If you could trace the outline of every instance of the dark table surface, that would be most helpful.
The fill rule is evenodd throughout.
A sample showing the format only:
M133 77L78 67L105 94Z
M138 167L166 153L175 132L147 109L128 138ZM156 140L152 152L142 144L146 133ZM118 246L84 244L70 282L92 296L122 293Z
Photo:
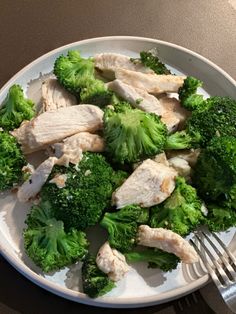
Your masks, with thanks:
M53 49L72 42L87 38L116 35L129 35L155 38L178 44L195 51L210 59L225 70L236 79L236 0L177 0L101 0L97 1L87 0L0 0L0 87L20 69L36 58ZM145 313L149 314L159 313L163 314L180 313L211 313L203 303L203 297L216 312L222 314L231 313L224 308L214 291L214 286L210 284L196 293L199 302L197 310L193 307L185 307L185 300L178 301L141 309L122 310L95 308L71 302L58 297L38 287L26 279L10 266L0 255L0 314L21 313L85 313ZM184 311L179 310L183 305Z

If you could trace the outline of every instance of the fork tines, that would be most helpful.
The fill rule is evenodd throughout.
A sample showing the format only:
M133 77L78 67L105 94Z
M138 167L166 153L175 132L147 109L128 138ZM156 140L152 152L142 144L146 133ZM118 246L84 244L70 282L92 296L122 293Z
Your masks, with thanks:
M236 260L234 256L220 239L215 233L209 233L209 235L203 231L198 231L195 235L197 242L190 240L191 244L192 244L202 260L208 271L218 288L222 287L226 287L236 282ZM208 236L211 234L215 241Z

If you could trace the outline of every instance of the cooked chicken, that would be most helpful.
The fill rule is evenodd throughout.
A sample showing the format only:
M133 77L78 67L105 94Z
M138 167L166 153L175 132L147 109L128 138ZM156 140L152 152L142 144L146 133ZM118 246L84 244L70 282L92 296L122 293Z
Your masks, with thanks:
M173 97L163 97L159 99L159 101L161 105L167 112L168 113L175 117L179 121L177 126L179 130L181 128L182 128L186 120L190 115L190 114L186 109L182 107L177 99Z
M174 168L177 171L178 175L185 177L187 179L189 179L190 178L191 168L187 161L185 159L178 157L173 157L168 160L170 166Z
M108 242L105 242L99 250L96 258L96 262L99 269L108 275L111 280L116 281L120 280L125 274L129 270L129 266L126 262L125 256L116 250L111 248Z
M94 152L103 152L105 144L104 143L104 139L100 136L96 134L92 134L88 132L81 132L67 138L61 143L56 143L52 145L55 151L55 156L59 158L58 164L64 165L66 166L70 163L76 164L82 159L83 155L82 153L87 151Z
M67 175L65 174L57 174L48 182L50 183L52 183L57 184L55 185L59 188L64 188L66 185Z
M184 239L179 235L170 230L162 228L151 228L146 225L140 225L138 231L138 244L145 246L158 248L164 251L175 254L177 256L185 263L193 263L198 262L199 258L196 252L193 247L189 243L189 242Z
M189 150L177 150L167 151L167 156L168 158L177 157L181 158L187 161L192 168L196 163L197 161L197 159L200 153L200 149L191 149Z
M72 106L77 104L76 98L68 92L59 84L57 80L53 78L48 79L42 83L42 98L43 102L42 107L42 112L49 111L54 111L60 108L62 108Z
M166 156L165 152L158 154L151 159L157 163L160 163L166 165L164 166L169 166L169 163Z
M159 94L165 92L178 92L178 90L183 84L185 78L184 76L170 75L161 75L137 72L123 69L115 69L115 77L120 80L127 84L132 86L135 88L139 88L153 94Z
M45 112L30 121L23 122L20 127L12 132L12 135L16 137L18 142L22 145L23 152L27 154L44 148L48 145L63 140L63 139L79 132L93 132L102 128L103 120L103 111L98 107L93 105L83 104L59 109L56 111Z
M52 170L57 161L57 157L49 157L49 158L40 164L32 174L29 178L29 179L25 181L19 189L17 193L17 196L20 202L26 202L30 200L36 196L40 191L43 185L46 181Z
M164 165L165 164L158 163L150 159L146 159L142 164L137 167L134 171L122 185L114 192L113 196L113 200L117 207L120 208L130 204L135 204L139 205L143 207L149 207L160 203L166 199L173 191L175 187L175 178L177 174L174 169Z
M162 115L164 111L159 101L155 96L151 95L144 90L132 87L131 85L128 85L123 82L119 80L115 80L113 81L108 83L107 86L108 88L116 93L121 97L132 104L133 106L142 110L146 112L149 112L154 113L158 115Z
M94 56L95 66L99 73L103 76L111 80L115 78L114 71L118 68L127 69L129 70L142 72L147 73L154 73L151 69L147 68L140 63L137 64L130 61L130 57L129 57L125 55L113 53L102 53Z

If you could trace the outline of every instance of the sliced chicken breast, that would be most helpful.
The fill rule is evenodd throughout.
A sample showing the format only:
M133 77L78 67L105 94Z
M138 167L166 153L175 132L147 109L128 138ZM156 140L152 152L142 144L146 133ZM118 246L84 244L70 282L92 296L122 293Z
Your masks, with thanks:
M17 193L17 196L20 202L26 202L34 198L40 191L42 187L47 180L53 168L57 161L57 157L49 157L48 159L41 163L31 175L28 180L25 181L19 189Z
M166 156L165 152L158 154L151 159L157 163L160 163L166 165L164 166L169 166L169 163Z
M131 85L126 84L120 80L115 80L113 81L108 83L107 86L108 88L116 93L125 100L129 102L132 106L142 110L146 112L149 112L154 113L160 116L163 115L164 111L163 107L161 106L159 101L155 96L151 95L144 90L132 87Z
M111 248L108 242L104 242L106 243L99 249L96 259L96 262L99 269L108 275L109 278L114 281L118 281L123 278L127 271L128 272L130 268L128 264L126 262L125 256L115 249Z
M167 151L167 155L168 159L175 157L178 157L183 159L187 161L192 168L196 163L201 150L198 147L197 149L183 150L177 150Z
M49 111L54 111L60 108L62 108L72 106L77 104L77 101L75 97L68 92L61 86L57 80L58 79L50 78L48 79L42 83L42 112Z
M40 150L53 143L59 142L65 138L70 136L79 132L94 132L102 128L103 122L103 111L98 107L93 105L83 104L59 109L56 111L45 112L30 121L23 122L19 128L14 130L12 134L22 146L22 149L25 154Z
M164 251L175 254L177 256L185 263L196 263L199 259L198 255L194 249L189 243L189 242L184 239L179 235L170 230L162 228L151 228L146 225L140 225L138 231L138 244L145 246L158 248Z
M59 164L66 166L70 163L76 164L82 159L83 155L82 153L87 151L94 152L100 152L104 151L105 145L104 140L101 136L87 132L81 132L67 138L61 143L56 143L52 145L52 146L55 151L55 157L59 158L58 163Z
M170 166L174 168L177 171L178 175L185 177L187 179L191 178L190 177L191 172L191 168L189 164L185 159L178 157L173 157L168 160Z
M128 70L137 71L145 73L154 73L154 71L144 66L140 63L137 64L130 61L130 57L129 57L125 55L114 53L100 53L102 54L98 54L94 55L95 67L101 75L111 80L115 78L115 77L114 73L117 68L128 69Z
M158 163L150 159L146 159L142 164L137 167L134 171L122 185L114 192L113 196L113 200L117 207L120 208L130 204L135 204L139 205L143 207L149 207L160 203L164 201L173 191L175 187L175 178L177 174L175 170L161 163Z
M120 80L127 84L132 86L135 88L139 88L144 90L149 93L157 95L164 92L178 92L178 90L183 84L185 76L170 75L161 75L145 73L138 72L122 69L115 69L115 77Z

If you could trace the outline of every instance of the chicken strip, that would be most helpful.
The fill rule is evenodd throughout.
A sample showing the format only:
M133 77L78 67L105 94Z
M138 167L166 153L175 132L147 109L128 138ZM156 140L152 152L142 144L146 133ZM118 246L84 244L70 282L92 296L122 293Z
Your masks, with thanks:
M77 101L75 97L64 89L55 78L50 78L48 79L42 83L42 112L49 111L54 111L60 108L62 108L72 106L77 104Z
M115 249L111 248L108 242L105 242L99 250L96 258L96 262L99 269L103 272L107 274L110 279L114 281L118 281L123 278L123 277L127 271L128 272L130 268L128 264L126 262L125 256Z
M175 178L177 174L175 170L161 163L158 163L150 159L146 159L142 164L137 167L134 171L128 178L113 194L113 200L117 207L120 208L130 204L135 204L139 205L143 207L149 207L160 203L164 201L173 191L175 187Z
M178 157L183 159L187 161L192 168L196 163L201 150L198 147L197 149L183 150L175 150L167 151L167 156L169 159L174 157Z
M122 69L115 69L115 77L120 80L127 84L132 86L135 88L139 88L144 90L149 93L157 95L166 92L178 92L178 90L183 84L185 76L170 75L161 75L145 73L138 72Z
M20 202L26 202L30 200L36 196L40 191L42 187L47 180L53 168L53 167L57 162L57 158L55 157L49 157L48 159L41 163L31 175L28 180L25 181L19 189L18 188L17 196Z
M184 239L179 235L170 230L162 228L151 228L146 225L140 225L138 231L138 244L145 246L158 248L164 251L175 254L177 256L185 263L196 263L199 259L198 255L194 249L189 243L189 242Z
M191 168L188 162L184 159L176 156L177 157L173 157L168 160L170 166L174 168L180 176L185 177L187 179L191 178L190 177L191 172Z
M76 164L82 159L83 155L82 153L87 151L94 152L100 152L104 151L105 146L104 139L100 136L96 134L92 134L88 132L81 132L67 138L61 143L56 143L52 145L52 146L55 151L55 155L58 159L58 164L66 166L70 163Z
M110 80L112 80L116 77L114 73L117 68L128 69L128 70L137 71L145 73L154 73L154 71L144 66L140 63L137 64L130 61L130 57L129 57L125 55L114 53L103 53L99 54L96 54L94 57L95 67L101 75Z
M102 128L103 122L103 111L98 107L93 105L83 104L59 109L56 111L45 112L32 120L23 122L19 128L14 130L12 134L22 146L22 151L26 154L43 149L48 145L63 140L63 139L79 132L94 132Z
M128 85L121 81L117 79L113 81L108 83L107 86L108 88L116 93L121 97L130 103L132 106L142 110L146 112L149 112L154 113L160 116L163 115L164 111L163 107L161 106L159 101L155 96L151 95L144 90L137 88L135 88L130 85Z

